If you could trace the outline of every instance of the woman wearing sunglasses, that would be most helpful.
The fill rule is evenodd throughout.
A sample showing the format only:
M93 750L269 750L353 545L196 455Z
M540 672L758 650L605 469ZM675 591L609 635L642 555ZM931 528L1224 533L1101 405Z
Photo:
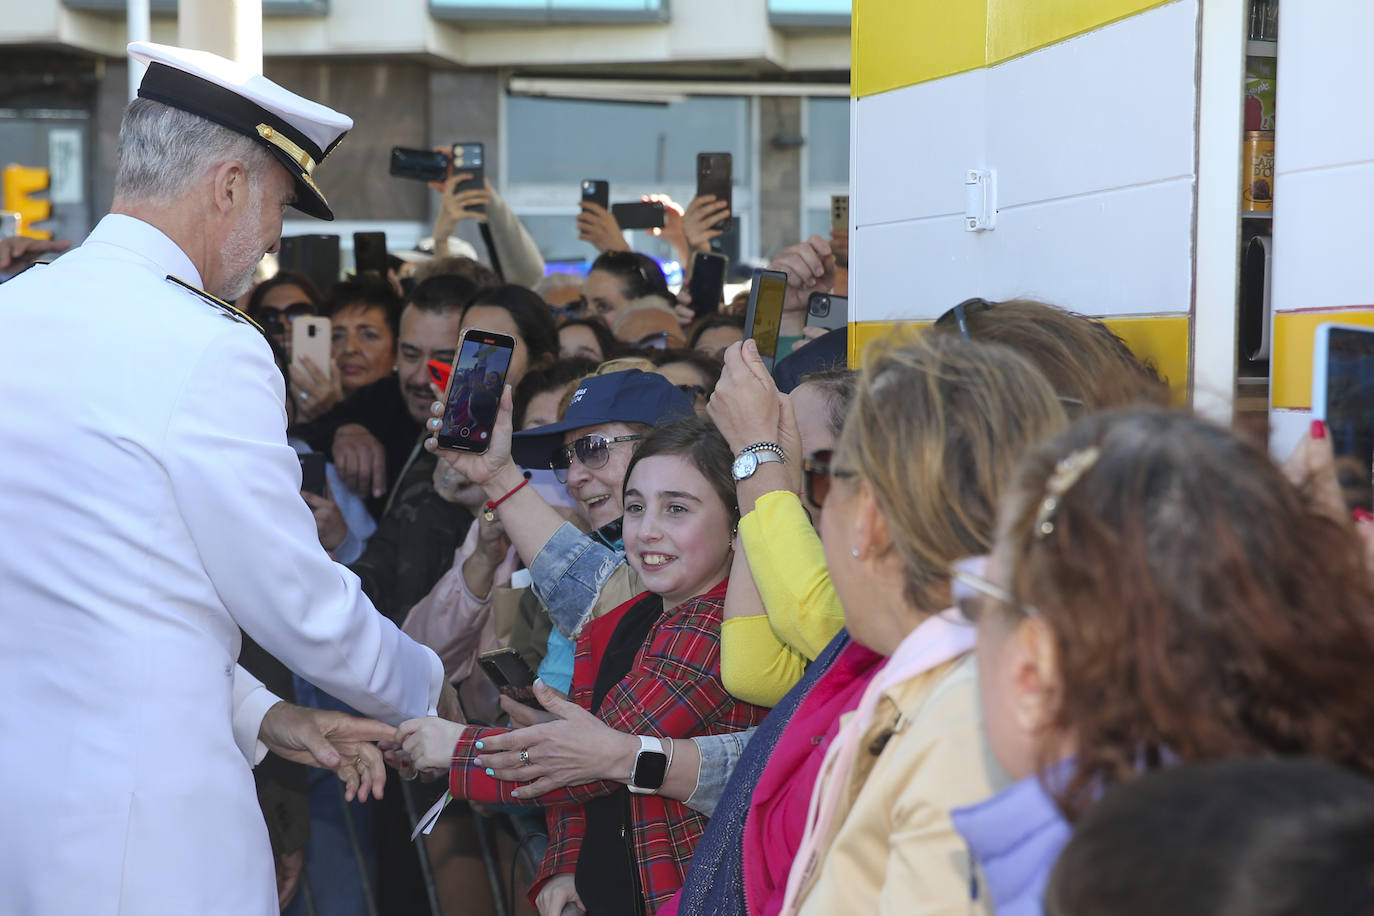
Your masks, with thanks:
M692 419L648 433L628 465L623 487L625 545L628 562L648 590L583 628L578 639L572 700L616 731L610 733L643 750L634 766L609 778L535 800L520 793L520 783L498 781L482 760L486 741L509 730L469 727L434 718L411 720L398 729L398 740L419 770L448 773L454 797L493 802L540 804L554 808L549 847L534 888L542 916L560 916L566 903L575 902L591 914L654 913L679 889L706 818L656 793L681 739L718 732L736 732L760 721L764 711L729 697L719 677L719 630L736 517L728 447L717 431L704 421ZM520 752L523 764L535 762L532 748Z
M1003 502L991 557L956 564L956 600L977 627L980 690L991 747L1008 775L1021 781L990 799L955 814L955 822L980 861L997 913L1038 914L1047 878L1074 822L1104 789L1173 763L1245 756L1309 756L1329 760L1369 777L1374 771L1374 696L1367 687L1374 660L1374 585L1350 520L1326 516L1260 450L1228 431L1182 413L1137 408L1087 417L1025 458Z

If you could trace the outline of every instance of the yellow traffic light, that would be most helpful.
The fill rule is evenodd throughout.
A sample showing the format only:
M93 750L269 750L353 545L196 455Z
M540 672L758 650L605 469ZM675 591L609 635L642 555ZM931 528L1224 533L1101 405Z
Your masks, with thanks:
M3 209L20 213L19 235L40 239L52 239L52 232L33 228L35 224L50 218L52 207L50 200L34 198L30 195L48 190L50 182L49 169L16 165L7 165L3 171Z

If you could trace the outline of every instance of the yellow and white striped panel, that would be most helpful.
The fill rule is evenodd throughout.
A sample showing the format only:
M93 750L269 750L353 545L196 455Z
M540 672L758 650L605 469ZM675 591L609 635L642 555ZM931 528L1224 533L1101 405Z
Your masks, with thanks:
M1182 397L1187 385L1192 284L1198 0L855 0L853 26L850 289L853 353L895 321L929 321L963 298L1036 298L1105 319L1145 358L1154 361ZM976 168L996 171L998 224L988 232L966 232L964 172Z

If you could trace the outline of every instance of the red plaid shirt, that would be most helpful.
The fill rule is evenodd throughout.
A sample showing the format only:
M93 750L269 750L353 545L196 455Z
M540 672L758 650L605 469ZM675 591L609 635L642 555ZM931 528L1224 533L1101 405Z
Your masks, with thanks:
M721 683L719 645L726 581L664 614L652 627L627 676L609 691L596 715L609 726L623 732L675 738L743 730L759 723L767 711L730 697ZM455 797L487 802L542 805L549 808L550 844L529 896L533 900L544 883L560 873L574 873L585 828L583 803L621 788L621 783L610 780L563 788L534 800L511 799L509 792L520 784L499 782L472 764L477 739L507 730L469 728L456 744L449 788ZM676 801L653 795L631 795L634 840L641 887L649 914L669 901L683 884L690 858L708 819ZM595 664L620 618L643 594L585 627L577 642L571 700L589 710L596 675Z

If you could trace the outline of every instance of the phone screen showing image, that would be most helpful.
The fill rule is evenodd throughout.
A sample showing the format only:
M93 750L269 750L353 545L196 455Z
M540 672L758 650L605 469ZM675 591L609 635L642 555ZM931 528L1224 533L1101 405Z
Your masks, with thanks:
M1342 491L1350 508L1374 509L1374 490L1371 486L1371 465L1374 460L1374 330L1366 331L1349 328L1332 327L1327 329L1327 358L1325 394L1325 421L1335 457L1335 466Z
M506 335L470 329L464 336L451 377L443 416L437 439L439 447L482 453L488 449L514 347L513 339Z

